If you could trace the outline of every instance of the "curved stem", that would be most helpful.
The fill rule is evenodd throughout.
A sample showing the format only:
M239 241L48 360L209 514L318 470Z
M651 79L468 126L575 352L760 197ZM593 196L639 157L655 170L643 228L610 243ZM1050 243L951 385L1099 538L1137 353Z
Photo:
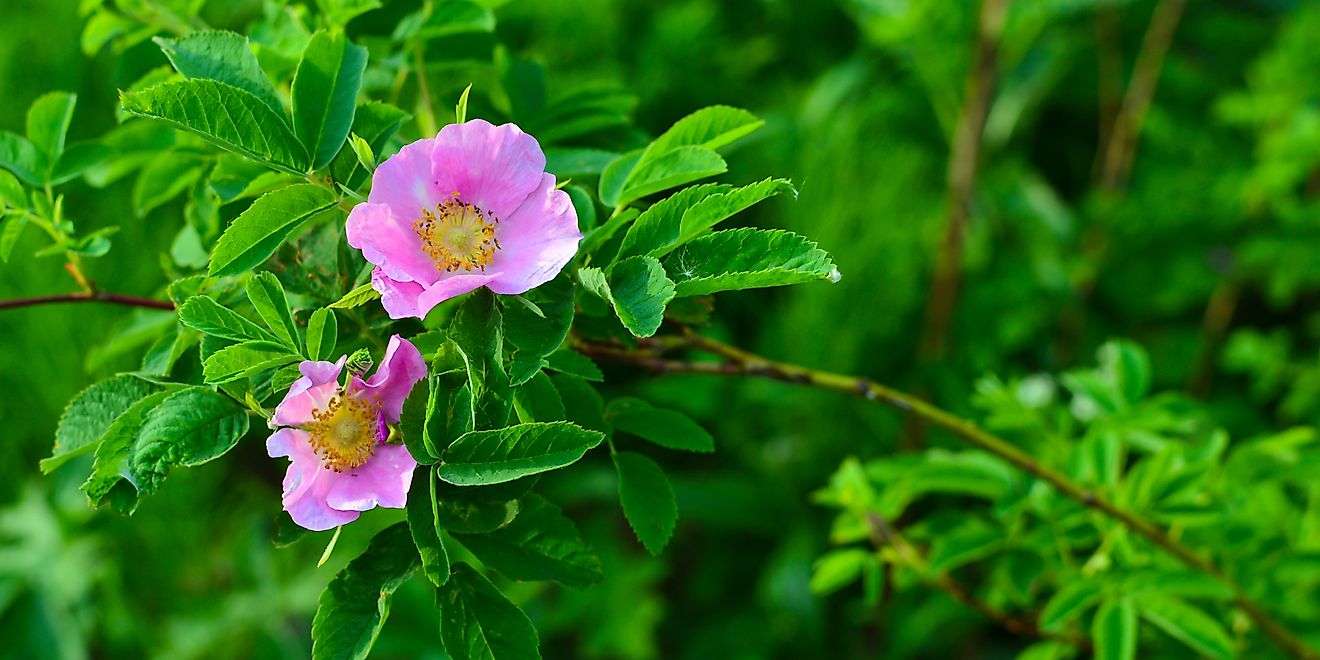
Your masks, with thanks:
M0 301L0 309L7 309L57 303L76 303L97 302L170 311L174 309L173 302L97 291L93 291L5 300Z
M1063 473L1037 462L1035 458L1008 442L984 430L977 425L907 394L879 384L866 378L837 374L774 361L699 335L690 334L679 338L658 338L639 342L639 348L631 350L612 345L578 341L577 348L590 357L638 366L659 373L696 373L761 377L846 393L880 403L917 417L925 422L944 429L972 445L996 456L1048 483L1065 496L1118 522L1193 568L1209 575L1230 589L1236 603L1282 648L1298 659L1320 660L1320 656L1292 634L1251 598L1236 580L1222 571L1215 562L1178 541L1162 528L1115 504L1102 495L1075 482ZM725 362L697 362L664 358L663 353L678 348L692 348L725 358Z

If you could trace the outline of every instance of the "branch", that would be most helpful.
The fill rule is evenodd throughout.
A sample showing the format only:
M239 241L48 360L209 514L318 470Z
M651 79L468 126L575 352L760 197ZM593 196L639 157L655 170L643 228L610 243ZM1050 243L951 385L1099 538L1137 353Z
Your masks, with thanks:
M149 308L169 311L174 309L173 302L96 291L24 298L0 301L0 309L8 309L55 303L107 303L133 307Z
M1193 568L1209 575L1230 589L1237 604L1281 647L1297 658L1320 660L1320 656L1303 644L1250 597L1239 583L1221 570L1215 562L1197 553L1171 536L1165 530L1110 501L1102 495L1075 482L1062 473L1040 463L1019 448L968 421L902 392L884 386L865 378L819 371L791 364L773 361L699 335L691 334L685 337L643 340L635 351L607 344L578 341L576 347L589 357L642 367L657 373L696 373L760 377L846 393L884 404L948 431L971 445L995 455L1049 484L1065 496L1118 522ZM677 348L691 348L723 357L725 362L701 362L667 359L661 354Z
M945 591L957 601L978 612L1013 633L1021 636L1059 641L1084 649L1089 649L1091 645L1089 639L1072 633L1053 633L1041 630L1036 623L1012 615L978 598L946 572L934 574L929 570L929 565L916 548L895 528L886 519L874 512L868 512L866 516L869 537L874 547L879 550L887 546L893 548L897 560L915 570L926 584Z
M984 129L990 108L994 88L999 38L1004 25L1009 0L983 0L980 14L976 49L973 62L968 74L966 97L953 137L947 173L948 217L934 272L930 301L927 311L925 330L922 335L921 356L928 360L937 357L943 350L958 290L964 250L964 239L974 192Z

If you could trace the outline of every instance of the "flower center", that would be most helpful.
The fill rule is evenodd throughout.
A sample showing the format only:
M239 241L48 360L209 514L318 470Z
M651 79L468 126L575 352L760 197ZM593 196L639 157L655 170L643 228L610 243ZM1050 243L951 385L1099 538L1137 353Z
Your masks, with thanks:
M313 421L307 428L311 435L310 443L315 452L322 458L324 466L337 472L360 467L370 458L377 443L377 407L372 401L342 393L329 400L325 407L313 410Z
M446 272L484 270L492 261L496 250L500 247L495 235L495 229L498 219L491 213L471 204L467 204L458 200L456 196L439 204L433 213L430 209L422 209L422 215L414 224L413 228L422 240L424 250L433 259L437 266Z

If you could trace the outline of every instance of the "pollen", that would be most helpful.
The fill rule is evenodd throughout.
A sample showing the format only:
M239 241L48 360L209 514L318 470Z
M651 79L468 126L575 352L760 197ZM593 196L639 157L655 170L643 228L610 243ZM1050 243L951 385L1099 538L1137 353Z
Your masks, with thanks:
M421 217L415 221L413 228L422 240L423 249L433 260L439 269L449 272L483 270L492 263L496 251L500 246L494 232L498 221L495 215L472 204L461 202L456 193L451 198L437 205L435 209L423 209Z
M327 403L325 407L313 410L313 422L306 427L311 434L310 443L315 452L321 457L324 467L339 472L360 467L372 456L377 442L377 420L379 413L374 402L342 392Z

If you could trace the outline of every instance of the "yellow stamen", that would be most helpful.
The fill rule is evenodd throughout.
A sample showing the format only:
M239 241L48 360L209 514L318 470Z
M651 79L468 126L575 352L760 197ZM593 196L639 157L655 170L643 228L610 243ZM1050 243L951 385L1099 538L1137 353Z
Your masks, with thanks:
M377 407L375 403L364 398L351 396L345 392L334 397L322 408L313 410L313 422L306 427L311 435L310 442L314 450L322 459L324 466L337 472L360 467L370 458L377 443Z
M460 202L455 192L454 197L437 205L434 212L429 209L422 209L422 215L414 224L414 231L421 237L424 251L432 258L438 267L446 272L484 270L493 260L496 250L500 247L494 231L499 220L493 214L474 205Z

